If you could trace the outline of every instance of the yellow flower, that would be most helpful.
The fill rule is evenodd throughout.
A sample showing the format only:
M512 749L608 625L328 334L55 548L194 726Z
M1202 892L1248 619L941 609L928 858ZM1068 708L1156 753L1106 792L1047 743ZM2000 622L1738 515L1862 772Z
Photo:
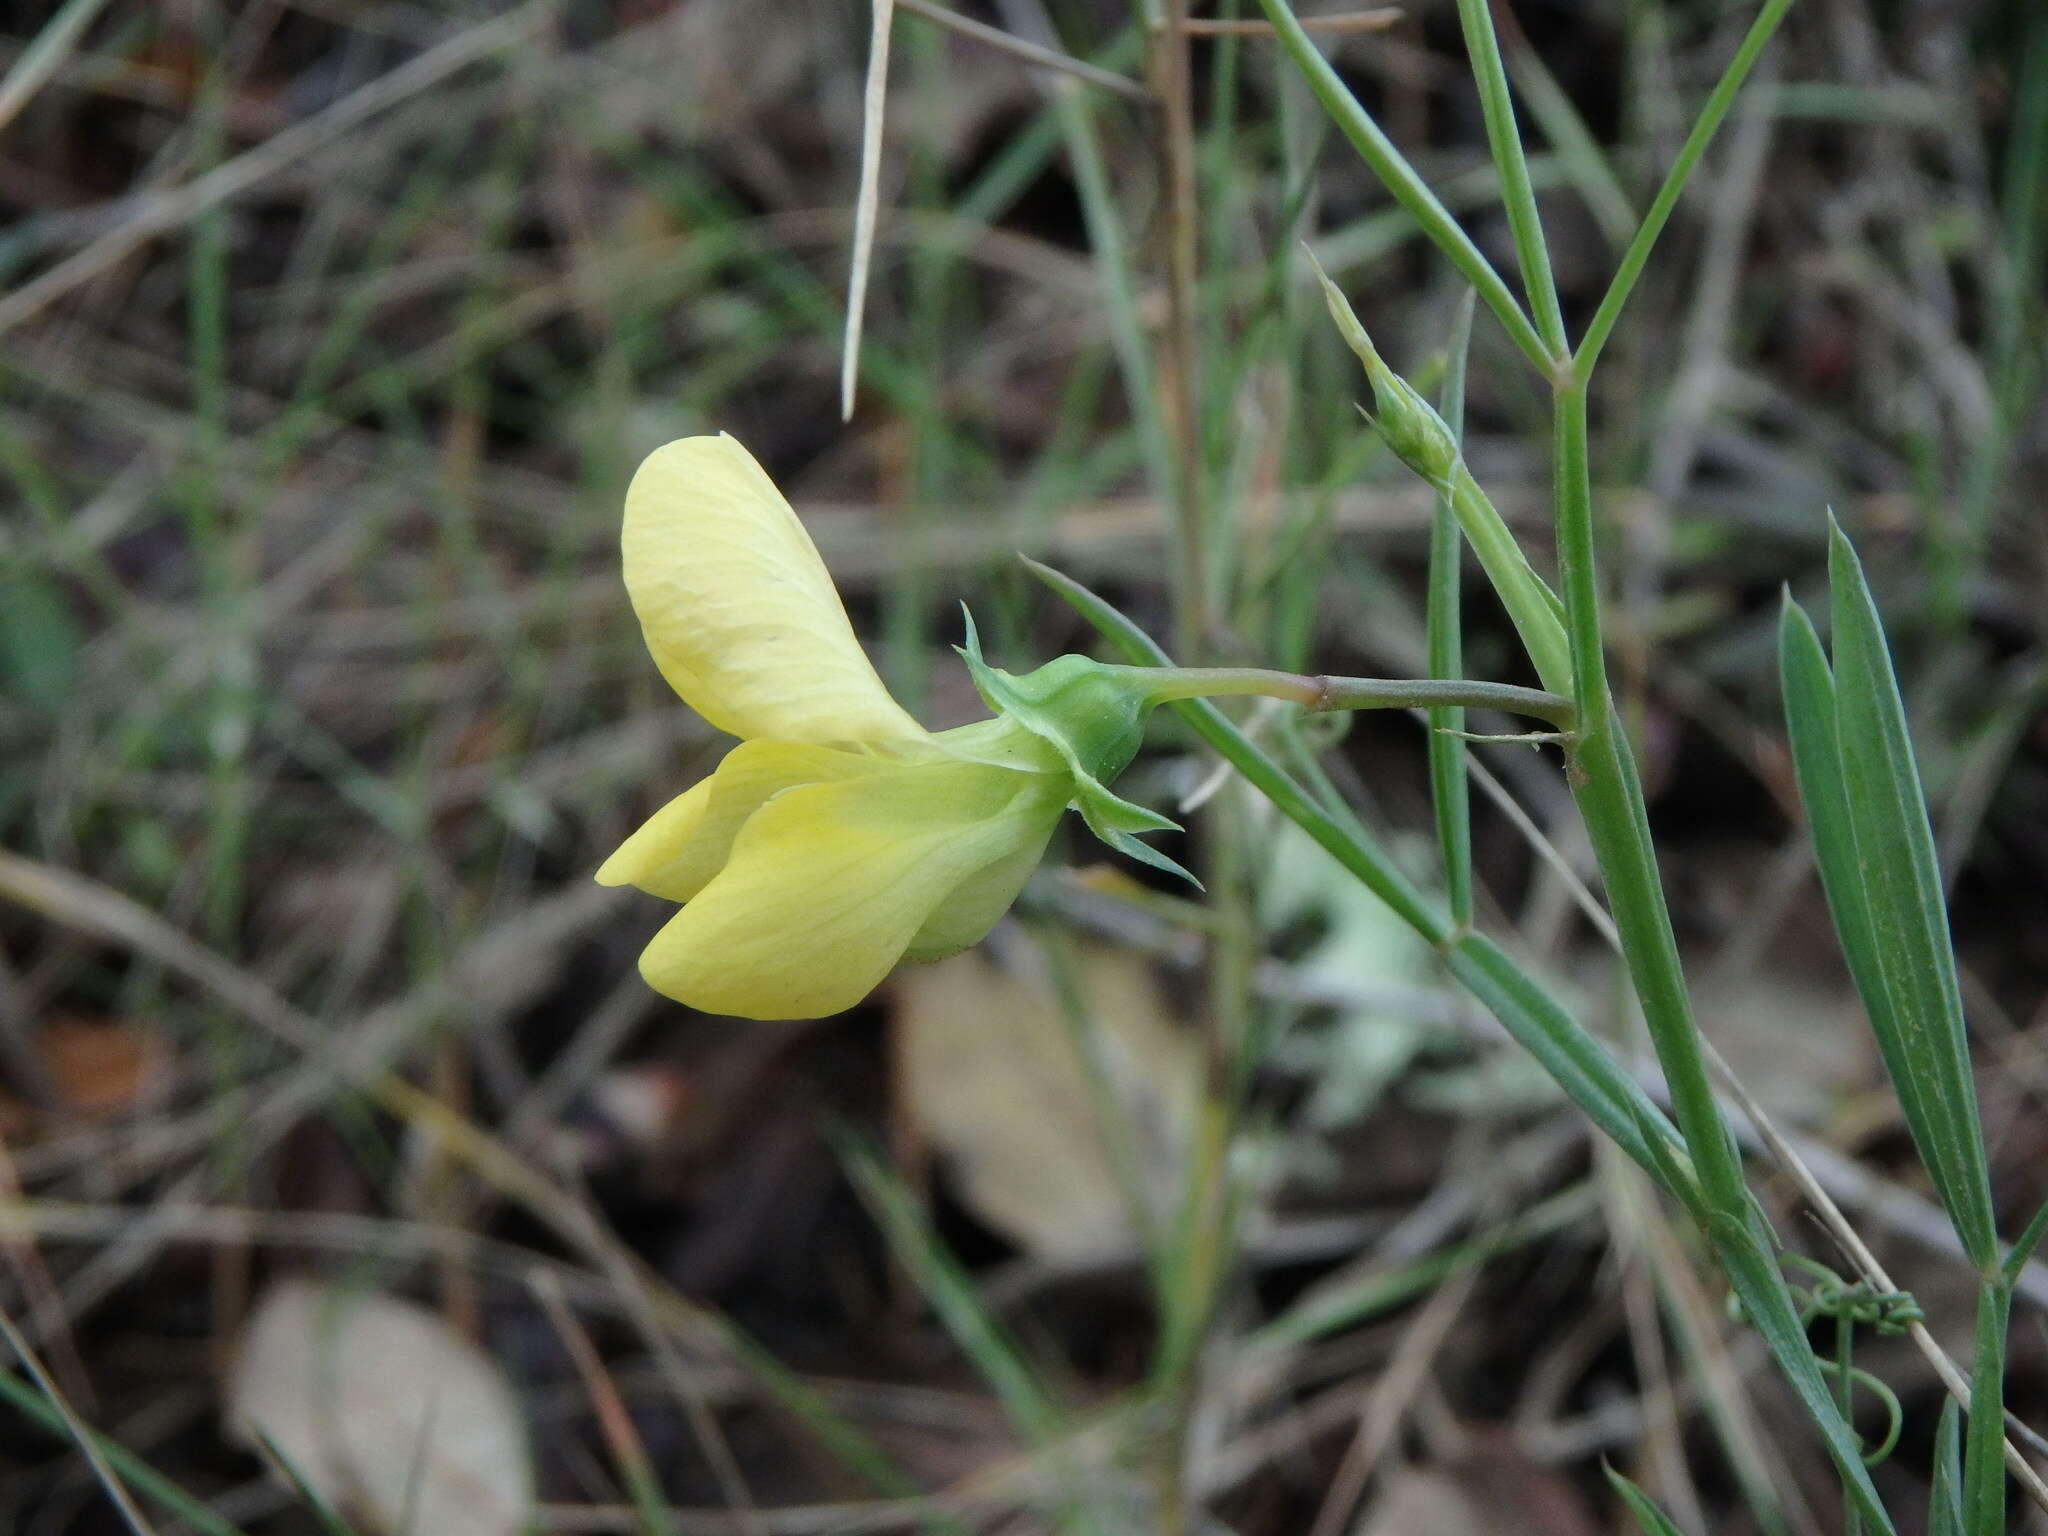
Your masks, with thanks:
M926 732L888 694L859 646L822 560L786 500L739 442L724 434L673 441L646 459L627 492L622 548L626 584L654 661L682 699L713 725L742 739L711 776L662 808L604 863L596 878L686 904L644 950L639 968L654 989L703 1011L761 1019L817 1018L857 1003L900 961L938 959L980 939L1015 898L1077 787L1072 768L1053 743L1008 715L943 733Z

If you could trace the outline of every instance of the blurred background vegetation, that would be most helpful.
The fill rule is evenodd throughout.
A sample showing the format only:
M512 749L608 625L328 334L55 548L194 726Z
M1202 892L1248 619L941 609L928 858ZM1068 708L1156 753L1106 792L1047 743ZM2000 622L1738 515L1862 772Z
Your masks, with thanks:
M632 960L665 909L588 880L603 854L719 753L648 664L617 574L618 506L641 455L678 434L732 430L799 505L891 687L933 726L980 712L950 649L969 599L995 662L1020 667L1087 640L1010 558L1022 549L1096 583L1170 643L1209 659L1391 676L1419 673L1429 503L1356 416L1364 387L1297 255L1305 238L1399 368L1432 375L1460 292L1253 27L1193 36L1184 161L1147 75L1144 31L1122 0L1005 0L959 12L1115 77L1048 71L905 3L896 22L856 414L842 424L838 392L870 13L849 1L0 0L0 1298L46 1378L0 1407L0 1510L10 1531L120 1531L109 1480L253 1533L401 1526L361 1466L334 1471L249 1405L294 1369L257 1346L308 1276L419 1304L346 1414L403 1423L431 1393L399 1368L450 1350L515 1429L480 1476L553 1530L1155 1529L1140 1451L1159 1394L1148 1246L1185 1164L1204 1032L1233 1010L1270 1038L1239 1150L1252 1168L1240 1259L1182 1376L1195 1530L1609 1530L1600 1459L1629 1468L1690 1530L1840 1530L1831 1477L1690 1242L1372 903L1211 781L1212 762L1165 728L1133 781L1148 802L1205 801L1192 849L1216 895L1206 911L1071 844L984 951L901 979L848 1018L785 1029L693 1017L644 989ZM1815 590L1832 506L1870 560L1901 662L1952 892L1995 1174L2016 1225L2048 1185L2048 416L2043 416L2048 13L2030 0L1801 0L1681 208L1601 373L1595 463L1618 664L1706 1024L1951 1343L1969 1338L1967 1278L1926 1198L1839 967L1797 822L1771 651L1778 589ZM1521 0L1497 5L1569 319L1580 324L1751 9L1714 0ZM1493 747L1500 799L1476 796L1482 919L1629 1039L1610 961L1571 896L1588 860L1554 763ZM1420 0L1323 34L1344 75L1503 265L1494 177L1449 0ZM1473 343L1467 453L1498 505L1540 534L1549 452L1531 382L1483 316ZM1307 747L1363 816L1428 853L1422 735L1396 716ZM1859 1357L1900 1393L1908 1430L1881 1483L1923 1482L1940 1389L1916 1354L1880 1340ZM2021 1287L2009 1403L2036 1424L2048 1400L2039 1270ZM1509 630L1472 589L1470 672L1520 682ZM421 1531L519 1530L460 1498ZM253 1413L302 1483L267 1473Z

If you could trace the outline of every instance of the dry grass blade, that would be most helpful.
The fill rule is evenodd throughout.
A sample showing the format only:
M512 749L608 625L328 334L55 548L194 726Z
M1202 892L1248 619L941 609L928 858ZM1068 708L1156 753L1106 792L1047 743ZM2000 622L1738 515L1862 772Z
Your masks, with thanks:
M618 1291L689 1415L693 1427L742 1520L753 1506L709 1405L671 1341L679 1329L703 1350L723 1351L720 1329L645 1270L586 1204L565 1192L501 1141L428 1093L383 1070L381 1050L364 1053L360 1040L339 1048L318 1025L264 985L115 892L0 849L0 894L53 920L126 942L198 982L325 1068L314 1088L317 1097L331 1077L358 1085L493 1188L529 1209L596 1262ZM279 1102L303 1108L300 1095L272 1095L263 1112L267 1124L280 1123ZM572 911L591 903L594 888L573 892Z
M1405 13L1398 7L1390 6L1356 12L1298 18L1303 29L1312 33L1345 34L1385 31L1395 25ZM1182 23L1180 30L1192 36L1273 36L1275 31L1270 23L1257 20L1194 18Z
M930 0L894 0L900 8L1036 67L1053 70L1134 100L1147 101L1151 97L1142 85L1124 76L968 17Z
M69 0L48 22L0 83L0 130L4 130L32 97L45 85L75 49L86 28L105 6L108 0Z
M841 419L850 420L853 414L863 322L880 201L881 156L885 126L891 31L895 0L872 0L870 49L864 86L860 176L855 215L840 376Z
M92 1432L76 1415L66 1398L11 1319L0 1310L0 1331L51 1406L61 1417L74 1442L96 1478L131 1530L138 1536L155 1536L155 1529L142 1514L102 1454Z
M187 225L208 211L250 190L374 116L427 91L464 68L525 41L552 6L533 0L515 11L462 32L364 86L343 99L181 187L144 195L117 225L68 258L0 298L0 334L6 333L157 237Z

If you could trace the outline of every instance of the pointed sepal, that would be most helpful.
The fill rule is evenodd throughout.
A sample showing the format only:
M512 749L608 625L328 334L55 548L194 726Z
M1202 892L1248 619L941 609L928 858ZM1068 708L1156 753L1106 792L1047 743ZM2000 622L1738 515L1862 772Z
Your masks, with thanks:
M1094 836L1131 858L1200 885L1180 864L1138 840L1136 833L1182 829L1168 818L1114 795L1106 786L1131 763L1141 743L1146 717L1154 706L1157 679L1145 676L1145 670L1104 664L1076 654L1063 655L1020 677L988 664L982 654L974 621L963 605L965 638L958 650L984 703L994 712L1021 725L1057 749L1074 779L1073 802Z

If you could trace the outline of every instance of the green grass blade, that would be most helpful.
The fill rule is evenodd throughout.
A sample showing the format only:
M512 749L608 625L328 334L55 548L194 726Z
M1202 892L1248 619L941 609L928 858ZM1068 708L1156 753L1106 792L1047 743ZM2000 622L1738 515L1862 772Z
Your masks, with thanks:
M1466 1269L1532 1244L1590 1216L1598 1207L1591 1185L1583 1180L1491 1227L1402 1264L1372 1273L1332 1291L1314 1292L1248 1336L1242 1344L1246 1354L1297 1347L1376 1320Z
M1554 160L1564 180L1576 190L1604 236L1617 253L1627 247L1640 219L1608 156L1572 100L1509 16L1498 18L1506 23L1501 38L1511 79L1534 124L1552 147Z
M1968 1257L1981 1273L1991 1273L1999 1261L1989 1177L1937 856L1900 696L1878 612L1853 547L1839 526L1831 522L1829 558L1836 668L1837 724L1844 794L1868 903L1872 942L1891 1007L1886 1025L1896 1037L1884 1056L1896 1082L1911 1081L1920 1100L1926 1137L1920 1149Z
M902 1263L958 1346L979 1371L1019 1433L1040 1445L1057 1437L1063 1429L1063 1413L997 1319L987 1311L973 1283L939 1243L901 1185L867 1146L852 1142L842 1146L842 1161L853 1183L881 1227L897 1260Z
M88 1429L98 1455L132 1487L203 1536L244 1536L238 1528L221 1519L172 1481L115 1441L96 1430ZM10 1370L0 1370L0 1400L58 1439L70 1440L71 1431L62 1413L27 1382Z
M1043 1449L1056 1467L1065 1459L1059 1444L1070 1428L1063 1406L1045 1386L1010 1333L985 1304L973 1280L937 1238L902 1183L866 1143L852 1138L840 1139L842 1165L889 1242L891 1252L918 1287L942 1325L991 1390L1020 1438ZM1048 1504L1058 1530L1107 1536L1102 1515L1105 1501L1091 1492L1077 1467L1069 1466L1049 1485Z
M2011 1289L2003 1280L1988 1282L1980 1288L1972 1369L1969 1420L1964 1438L1961 1500L1966 1536L2002 1536L2006 1529L2006 1488L2003 1387Z
M1632 751L1614 724L1603 677L1599 680L1609 724L1594 737L1581 736L1570 759L1582 776L1573 793L1600 866L1628 970L1668 1088L1673 1112L1707 1206L1722 1212L1748 1214L1740 1159L1709 1082L1671 925Z
M1895 1529L1870 1479L1855 1432L1845 1418L1810 1347L1799 1316L1779 1268L1748 1223L1731 1213L1713 1212L1704 1225L1732 1289L1818 1431L1851 1499L1874 1530L1891 1534Z
M360 1536L271 1436L258 1429L256 1433L265 1459L293 1487L303 1505L326 1536Z
M1644 1536L1682 1536L1676 1526L1636 1484L1603 1462L1602 1470L1610 1486L1622 1500Z
M1462 927L1470 924L1472 913L1472 861L1469 799L1464 740L1447 733L1464 730L1464 709L1440 706L1427 712L1430 730L1427 746L1433 808L1452 922ZM1433 679L1463 678L1461 594L1461 532L1449 497L1440 491L1435 498L1430 547L1426 619L1429 676ZM1476 293L1468 287L1460 301L1447 356L1440 411L1455 440L1462 444L1466 373Z

